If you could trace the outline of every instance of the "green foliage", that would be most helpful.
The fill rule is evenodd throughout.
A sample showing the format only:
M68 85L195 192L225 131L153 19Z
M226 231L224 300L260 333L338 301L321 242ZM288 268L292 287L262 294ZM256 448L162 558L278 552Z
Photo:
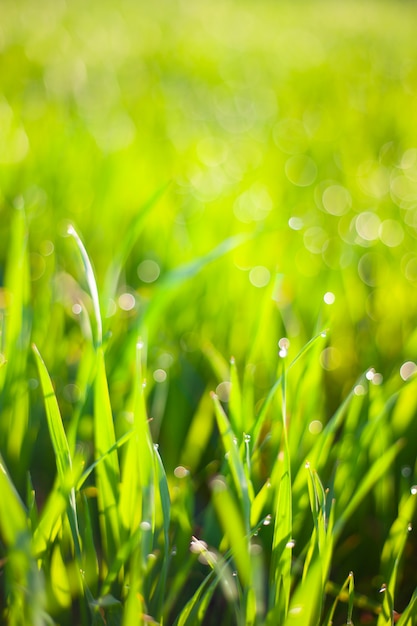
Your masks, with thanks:
M334 623L412 626L417 620L414 521L417 489L416 438L417 164L415 4L404 2L222 1L137 3L133 0L81 2L4 0L0 32L0 621L14 626L33 624L224 626L329 626Z

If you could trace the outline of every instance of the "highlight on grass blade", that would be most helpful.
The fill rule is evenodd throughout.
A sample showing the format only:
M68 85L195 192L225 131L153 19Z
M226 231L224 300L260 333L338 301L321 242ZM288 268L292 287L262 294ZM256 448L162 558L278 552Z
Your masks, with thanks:
M79 250L83 265L86 279L92 300L96 327L96 334L95 343L96 347L101 346L103 337L102 328L102 323L99 298L96 280L91 262L85 247L73 225L68 225L67 232L75 241Z

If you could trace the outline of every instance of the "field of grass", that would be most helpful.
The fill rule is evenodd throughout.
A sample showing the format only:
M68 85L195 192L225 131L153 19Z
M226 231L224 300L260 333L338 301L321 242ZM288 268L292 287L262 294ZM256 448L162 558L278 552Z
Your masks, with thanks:
M417 5L411 1L161 0L154 1L2 0L0 30L0 623L19 625L301 626L417 624L416 538L414 528L417 487L417 37Z

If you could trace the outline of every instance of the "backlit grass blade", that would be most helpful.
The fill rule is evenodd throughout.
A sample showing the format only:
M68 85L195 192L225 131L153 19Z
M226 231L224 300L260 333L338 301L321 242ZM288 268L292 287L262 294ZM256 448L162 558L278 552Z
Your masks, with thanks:
M271 484L275 494L274 509L274 527L270 576L271 594L270 599L274 606L272 614L278 623L283 623L288 611L290 597L291 581L292 539L292 497L290 452L288 446L286 404L286 379L285 362L283 361L283 372L281 378L282 405L281 409L282 429L282 439L281 448L271 478Z
M144 394L144 381L142 371L143 343L140 339L136 345L136 364L135 387L133 393L133 423L132 428L133 434L128 443L125 450L125 456L122 467L122 479L119 507L120 518L124 525L124 534L138 533L129 568L129 589L127 599L127 605L132 613L137 609L137 597L142 597L142 606L146 608L149 597L145 598L146 575L148 563L148 555L152 552L156 522L155 499L155 463L154 456L155 452L150 434ZM164 505L168 504L164 499Z
M162 524L163 542L162 563L155 590L152 599L152 612L158 619L161 615L166 593L166 587L170 557L170 537L169 539L171 505L167 478L161 457L157 449L154 449L155 475L155 490L157 493L156 504L160 505L159 515L157 515L157 522Z
M355 588L354 583L354 577L353 572L350 572L349 576L348 589L348 606L347 625L352 625L353 623L352 618L354 603L354 592Z
M220 584L227 601L233 604L238 614L237 592L236 583L227 560L228 554L224 558L209 549L206 544L195 537L192 537L191 548L194 553L199 555L199 559L210 567L211 571L203 581L191 598L184 607L174 623L174 626L194 626L202 623L206 614L211 599L217 586ZM237 622L240 626L241 622L237 618Z
M234 500L232 495L229 491L226 483L222 477L219 476L211 482L212 500L223 531L227 539L227 543L231 550L242 585L246 588L251 585L251 569L248 539L242 519L242 516Z
M212 394L214 405L216 418L218 427L234 484L236 492L241 503L246 535L250 532L250 492L246 472L240 454L236 436L232 429L229 421L217 396Z
M275 624L281 623L287 626L317 626L320 622L320 609L323 591L322 589L321 564L318 559L311 567L305 580L299 583L292 597L286 620L282 622L275 622ZM272 622L267 622L267 626L272 626Z
M325 621L323 622L323 626L332 626L333 622L334 614L338 604L341 599L350 598L346 591L348 589L350 582L350 578L354 574L350 573L340 588L339 592L338 592L330 610Z
M96 460L106 455L104 459L95 468L97 480L99 514L103 543L103 548L108 562L112 560L118 549L120 538L120 530L118 513L117 509L120 474L115 435L112 411L110 401L105 366L103 348L99 347L97 351L97 368L94 383L94 420L95 454Z
M48 425L49 432L56 460L58 476L61 484L63 485L72 479L72 461L68 443L54 389L46 367L40 354L36 346L33 344L33 351L37 365L43 394ZM75 495L75 491L72 487L69 494L69 519L75 546L79 556L81 550L80 545L76 506Z
M74 227L71 224L68 228L68 234L74 238L79 250L83 265L85 276L92 300L95 322L95 346L97 347L102 345L102 323L99 298L95 276L91 262L85 247Z

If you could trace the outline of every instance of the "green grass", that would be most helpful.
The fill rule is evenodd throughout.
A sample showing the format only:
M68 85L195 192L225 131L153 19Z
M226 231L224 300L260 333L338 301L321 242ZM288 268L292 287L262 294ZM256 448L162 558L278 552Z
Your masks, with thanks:
M414 523L417 491L416 437L417 191L417 77L416 8L412 2L244 1L187 2L160 0L147 7L132 0L80 2L4 0L0 30L0 619L5 624L217 626L320 626L360 624L412 626L417 620Z

